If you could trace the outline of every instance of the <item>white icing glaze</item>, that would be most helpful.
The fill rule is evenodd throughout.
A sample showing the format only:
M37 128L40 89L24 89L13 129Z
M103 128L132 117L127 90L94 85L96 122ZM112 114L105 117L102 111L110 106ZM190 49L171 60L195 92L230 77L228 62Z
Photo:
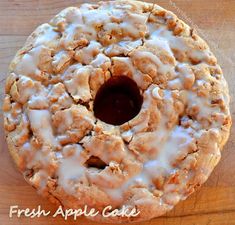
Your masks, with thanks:
M148 145L155 146L161 146L160 151L156 158L156 159L145 162L142 172L137 175L133 177L123 184L120 188L116 189L110 189L106 188L105 191L112 199L118 202L122 201L123 195L128 189L131 185L140 184L149 187L152 185L152 180L156 177L167 175L174 173L174 167L170 164L176 160L178 154L181 154L184 150L187 154L187 147L191 143L192 139L188 131L191 131L178 126L176 126L169 135L168 131L162 127L157 131L155 132L156 140L152 143L148 143Z
M161 26L163 27L158 27L156 30L151 33L150 38L154 39L158 38L162 38L162 39L167 41L169 44L171 49L175 48L180 50L185 51L187 50L187 47L183 41L184 40L177 37L173 36L171 31L167 30L165 26ZM154 29L153 27L152 29Z
M91 24L102 24L109 23L110 21L110 16L112 12L112 11L108 10L110 9L105 10L107 9L102 9L97 12L95 14L94 11L91 10L83 12L82 14L84 18L85 23L91 26L93 25Z
M102 49L101 44L95 41L91 41L88 46L83 48L82 50L78 50L78 53L75 53L75 57L76 57L78 61L86 64L90 64L95 57L101 50Z
M129 131L124 132L121 134L123 139L127 141L128 142L132 139L133 135L133 131L131 130L127 130Z
M195 59L196 60L202 61L207 60L210 56L208 48L208 46L205 47L204 51L203 51L200 49L194 48L190 45L187 43L187 39L185 39L179 36L176 36L172 35L172 32L166 29L165 26L161 26L163 27L157 27L159 28L151 33L150 38L154 39L159 38L163 39L169 43L170 48L178 50L182 52L186 52L190 57ZM150 29L154 29L155 28L150 25L149 27Z
M33 74L41 75L41 71L38 68L39 59L40 49L41 51L41 46L39 46L29 51L27 54L23 55L22 59L21 60L18 64L16 68L16 72L20 74L28 75L29 76Z
M142 40L140 39L139 39L135 41L121 41L117 44L119 45L127 50L127 51L131 51L135 49L141 45L142 44Z
M69 78L67 80L66 77L64 83L68 91L73 97L75 101L77 101L81 100L85 102L89 101L91 98L90 88L89 86L90 68L88 67L79 67L81 68L77 69L73 72L73 76L71 78L71 74L68 74Z
M54 137L52 128L51 123L51 115L49 111L47 110L30 110L29 108L28 112L28 116L31 124L31 127L36 137L38 137L45 145L56 146L57 146L57 142L55 137Z
M159 93L160 88L159 87L155 87L152 92L153 97L157 99L161 99L160 100L163 98L159 95Z
M173 130L169 136L166 140L165 137L167 130L163 136L163 141L165 138L164 144L162 146L162 142L158 143L154 143L154 145L159 146L161 143L161 150L156 160L154 160L147 162L144 166L144 167L148 172L150 176L153 175L152 171L162 171L162 170L168 173L170 173L174 170L171 164L175 159L178 153L182 153L185 149L187 152L187 145L191 143L192 139L192 137L188 134L187 130L181 127L177 126L173 129Z
M114 202L116 204L120 204L124 199L124 195L125 191L127 191L129 187L130 187L133 185L142 185L148 187L152 184L151 180L147 173L143 172L141 172L141 173L133 177L126 182L120 187L116 189L103 188L103 189L107 194Z
M194 106L198 106L200 110L197 116L199 120L203 118L208 118L212 115L217 112L220 112L220 108L218 107L211 107L210 104L211 104L209 99L197 96L197 94L193 92L188 92L188 106L190 107Z
M92 66L96 68L101 68L104 63L110 63L110 59L103 54L102 53L98 55L97 56L91 63Z
M37 30L39 31L39 36L38 34L37 38L35 42L35 46L43 45L47 45L51 42L52 42L59 37L59 34L53 30L54 28L48 24L44 24L40 26Z
M158 71L158 73L165 75L168 73L172 74L173 72L174 74L174 66L170 64L166 64L162 63L162 62L157 56L150 52L144 51L139 51L135 53L138 58L150 58L154 63L157 67Z
M168 40L165 39L157 36L152 36L150 40L146 41L146 45L148 46L148 45L150 46L157 47L164 50L172 57L174 57L173 53L170 47Z
M75 188L73 184L72 183L79 180L84 174L85 168L81 165L84 163L83 159L80 155L83 149L82 146L78 145L74 145L71 147L66 147L62 150L66 155L66 151L70 150L71 149L74 151L71 156L64 157L60 160L60 164L58 172L58 184L65 188L65 190L69 193L73 193Z

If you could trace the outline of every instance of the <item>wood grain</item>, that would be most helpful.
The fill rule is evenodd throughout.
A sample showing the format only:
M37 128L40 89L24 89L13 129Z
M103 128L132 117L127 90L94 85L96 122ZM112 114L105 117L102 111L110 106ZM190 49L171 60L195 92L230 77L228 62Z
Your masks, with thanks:
M221 161L207 182L200 190L185 201L181 203L172 211L163 217L152 220L141 224L142 225L235 225L235 167L234 163L235 155L235 126L232 126L230 139L223 152L223 156ZM148 2L154 2L173 11L181 18L192 26L198 29L202 37L207 40L218 59L224 71L225 76L228 81L232 98L231 103L231 113L235 120L235 81L234 77L235 65L235 46L234 42L235 38L235 0L199 0L195 1L185 0L168 0L150 1ZM15 53L23 44L27 36L40 24L46 22L54 15L67 6L76 5L86 1L78 0L0 0L0 87L1 103L3 98L4 86L8 65ZM39 196L34 189L27 185L20 174L15 167L7 151L7 147L4 138L2 123L2 112L0 118L0 163L1 167L0 172L0 225L47 225L54 224L59 225L72 224L86 224L90 225L95 223L82 218L75 222L71 220L65 221L61 218L43 217L35 219L19 218L9 218L9 207L12 205L18 205L22 208L28 208L32 209L40 205L44 209L54 211L55 207L46 200ZM89 0L89 2L97 2L94 0Z

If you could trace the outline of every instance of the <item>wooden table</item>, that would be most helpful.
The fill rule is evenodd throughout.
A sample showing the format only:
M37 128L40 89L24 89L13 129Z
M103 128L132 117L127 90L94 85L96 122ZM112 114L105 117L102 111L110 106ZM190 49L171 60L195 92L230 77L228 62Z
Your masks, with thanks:
M235 126L233 126L229 141L224 150L222 159L219 165L214 171L207 183L196 193L192 195L189 199L181 203L172 211L165 216L140 224L144 225L235 225ZM231 112L235 120L235 64L235 0L160 0L155 2L162 6L174 11L177 15L191 25L199 30L200 34L210 43L212 49L218 58L230 87L230 91L233 98L231 102ZM78 0L0 0L0 61L1 101L2 101L4 89L4 81L6 76L8 65L15 53L23 44L27 36L40 24L47 21L55 14L65 7L78 4L86 1ZM90 225L95 223L80 218L77 222L71 220L66 222L61 218L42 217L38 219L16 218L9 219L9 205L18 205L22 208L34 208L40 205L45 209L53 211L56 208L46 200L37 195L36 191L27 184L15 167L7 151L7 147L4 138L2 124L2 113L0 119L0 163L1 167L0 172L0 225L47 225L54 224L58 225L71 224L86 224Z

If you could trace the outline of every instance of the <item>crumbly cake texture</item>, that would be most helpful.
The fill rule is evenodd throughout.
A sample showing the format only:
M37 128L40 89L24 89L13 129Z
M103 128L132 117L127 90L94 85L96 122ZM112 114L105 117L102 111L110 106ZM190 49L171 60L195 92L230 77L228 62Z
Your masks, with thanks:
M3 106L6 137L11 155L27 181L43 195L56 204L60 204L67 208L80 208L86 206L100 210L109 205L119 209L124 205L139 210L140 214L135 218L115 217L104 218L99 216L90 219L108 222L125 222L147 220L161 215L173 208L180 200L184 200L198 187L205 182L220 159L222 149L228 138L231 121L229 109L229 96L227 84L215 57L211 52L207 44L197 35L195 31L170 12L155 4L126 0L108 1L95 4L84 4L78 7L71 7L62 11L48 23L39 26L28 38L23 48L19 50L11 64L5 90L6 94ZM93 101L100 86L112 76L126 75L136 81L144 100L140 113L133 119L120 126L109 125L95 118L93 111ZM104 168L89 167L87 161L92 158L106 163Z

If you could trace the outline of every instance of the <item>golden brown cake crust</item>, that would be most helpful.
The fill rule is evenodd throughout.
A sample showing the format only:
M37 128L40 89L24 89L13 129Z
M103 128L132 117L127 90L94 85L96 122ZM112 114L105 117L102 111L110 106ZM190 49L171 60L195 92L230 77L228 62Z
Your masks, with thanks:
M137 217L131 218L120 217L106 218L99 216L91 219L107 222L121 222L146 220L162 215L174 207L180 200L184 200L198 187L205 182L220 159L222 149L228 138L231 124L228 87L216 59L205 42L197 35L195 31L170 12L157 5L129 0L118 0L67 8L52 19L50 23L39 26L30 36L22 49L18 51L10 66L9 73L6 84L6 93L3 108L6 137L11 155L27 181L53 202L68 208L80 208L85 205L101 210L108 205L118 208L125 206L138 209L140 213ZM112 76L128 76L136 82L143 96L144 101L140 113L130 121L120 126L108 125L94 117L93 102L98 89ZM88 160L93 160L97 168L88 166ZM100 160L105 165L102 169L94 159Z

